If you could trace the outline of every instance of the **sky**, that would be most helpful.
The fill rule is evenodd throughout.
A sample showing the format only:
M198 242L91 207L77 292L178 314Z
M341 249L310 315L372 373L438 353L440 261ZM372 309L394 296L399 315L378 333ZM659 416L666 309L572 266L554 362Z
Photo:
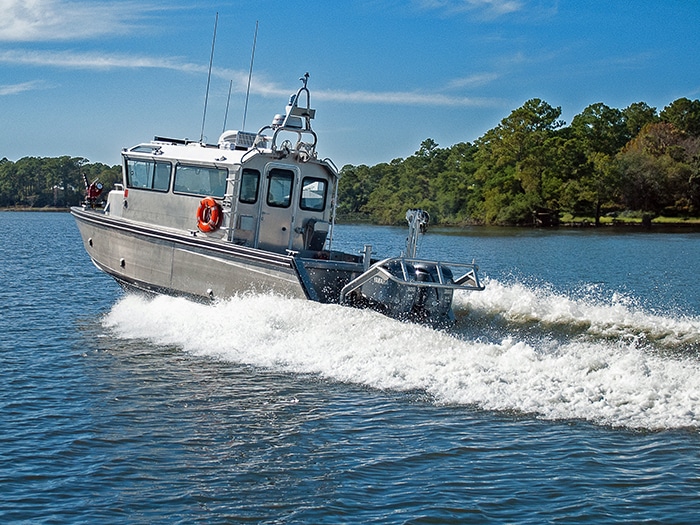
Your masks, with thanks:
M319 157L332 159L337 166L381 163L413 155L427 137L444 147L477 139L529 99L538 98L560 109L567 124L587 106L599 102L621 109L640 100L660 110L678 98L700 99L700 0L404 0L208 1L0 0L0 158L75 156L110 165L119 164L121 149L161 136L199 140L204 122L204 140L215 144L223 129L242 129L253 46L255 50L244 130L253 132L270 123L301 84L299 78L308 72ZM211 78L208 72L216 26Z

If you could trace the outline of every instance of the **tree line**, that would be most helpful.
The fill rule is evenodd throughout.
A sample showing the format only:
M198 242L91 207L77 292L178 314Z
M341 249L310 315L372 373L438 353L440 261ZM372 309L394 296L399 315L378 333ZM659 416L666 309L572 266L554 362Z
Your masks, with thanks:
M382 224L402 224L407 208L424 208L438 224L482 224L505 225L556 224L561 217L590 217L597 226L604 215L700 217L700 100L679 98L660 111L641 101L621 110L599 103L588 106L567 125L560 119L561 109L539 99L528 100L473 143L465 142L443 149L431 138L425 139L413 156L373 166L347 165L342 168L338 200L339 218L349 220L366 220Z
M430 213L433 223L454 225L475 224L516 225L557 223L561 217L590 217L597 225L604 215L636 214L645 216L700 217L700 100L679 98L660 111L640 101L621 110L599 103L588 106L567 125L560 119L561 109L539 99L528 100L473 143L463 142L443 149L431 138L424 140L413 156L371 166L346 165L342 169L338 192L339 220L364 220L381 224L401 224L408 208L422 208ZM86 158L63 156L55 158L26 157L14 162L4 158L0 162L0 207L62 207L79 204L84 194L84 175L91 182L98 178L108 192L121 178L121 167L89 162Z
M0 207L27 207L31 208L54 207L65 207L78 204L83 200L85 193L84 176L91 182L98 178L103 184L106 192L112 189L115 182L121 182L121 167L117 165L112 167L99 163L90 163L87 159L79 157L63 156L59 157L25 157L15 162L3 157L0 161Z

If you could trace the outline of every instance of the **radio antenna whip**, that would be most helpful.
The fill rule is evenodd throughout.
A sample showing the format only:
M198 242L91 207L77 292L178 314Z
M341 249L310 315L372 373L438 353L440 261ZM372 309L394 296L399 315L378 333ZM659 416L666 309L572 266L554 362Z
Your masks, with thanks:
M233 80L230 80L230 82L228 94L226 107L222 132L226 131L227 118L229 109L232 86Z
M212 44L209 67L207 83L205 99L204 106L202 126L200 137L200 143L203 143L206 115L210 83L214 52L215 45L216 33L218 22L218 11L216 14L214 30Z
M246 95L244 110L243 120L241 130L244 132L247 113L248 104L250 89L253 67L256 45L258 29L259 21L256 21L256 25L253 46L251 56L250 68L249 73Z

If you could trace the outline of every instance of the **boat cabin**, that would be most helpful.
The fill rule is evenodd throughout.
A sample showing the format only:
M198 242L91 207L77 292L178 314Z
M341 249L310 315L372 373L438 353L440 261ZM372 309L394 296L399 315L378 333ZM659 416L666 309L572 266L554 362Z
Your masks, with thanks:
M316 113L309 106L309 93L305 83L291 99L285 113L274 116L272 124L255 133L224 131L216 145L186 140L155 137L153 141L123 150L123 186L110 193L106 210L109 215L179 230L189 230L193 235L219 238L240 245L280 253L322 251L332 229L338 171L330 159L318 160L316 152L316 136L309 123ZM305 106L299 106L300 99L305 99Z

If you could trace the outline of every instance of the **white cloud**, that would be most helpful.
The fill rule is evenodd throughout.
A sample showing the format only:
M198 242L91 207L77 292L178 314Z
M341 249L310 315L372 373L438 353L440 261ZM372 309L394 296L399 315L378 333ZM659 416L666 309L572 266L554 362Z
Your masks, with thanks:
M35 90L41 88L44 82L38 81L28 81L30 82L18 83L19 84L0 85L0 96L15 95L23 92Z
M176 58L167 58L145 57L94 52L50 51L6 50L0 52L0 63L23 65L79 69L147 68L155 68L174 69L189 72L197 72L206 71L207 67L194 64L178 62Z
M478 87L486 85L498 79L500 75L496 73L480 73L461 78L454 79L447 84L446 89L451 90L457 89Z
M182 61L175 57L152 57L97 53L79 53L67 51L46 51L6 50L0 52L0 64L22 65L76 69L92 69L96 70L149 68L164 69L196 74L207 74L208 66ZM496 105L501 103L493 99L450 96L434 92L408 91L385 92L328 90L315 90L314 97L324 100L354 103L381 104L442 107L449 106L474 107L483 107ZM251 92L261 96L275 98L289 96L290 87L281 87L277 84L266 80L263 75L258 74L253 77ZM234 81L234 89L244 93L247 83L247 72L228 69L214 68L211 73L215 77ZM489 80L489 75L454 81L465 85Z
M520 11L525 8L525 3L521 0L416 0L417 4L423 9L439 11L449 15L473 11L489 17L496 17Z
M410 92L381 92L359 91L339 91L322 90L314 92L314 98L342 102L377 104L437 107L489 107L501 104L501 101L489 98L467 97L449 96L437 93L427 93L418 91Z
M156 57L120 54L111 54L99 52L49 51L0 50L0 64L41 67L49 67L69 69L94 70L129 69L163 69L196 74L207 74L209 66L184 61L176 57ZM245 89L247 82L247 72L220 68L215 68L211 71L213 76L228 80L233 79L236 89ZM258 88L261 94L286 94L287 90L282 91L271 84L259 83Z
M118 34L128 32L133 22L151 8L142 4L131 1L119 2L48 0L0 0L0 41L45 41L85 39L108 34Z

